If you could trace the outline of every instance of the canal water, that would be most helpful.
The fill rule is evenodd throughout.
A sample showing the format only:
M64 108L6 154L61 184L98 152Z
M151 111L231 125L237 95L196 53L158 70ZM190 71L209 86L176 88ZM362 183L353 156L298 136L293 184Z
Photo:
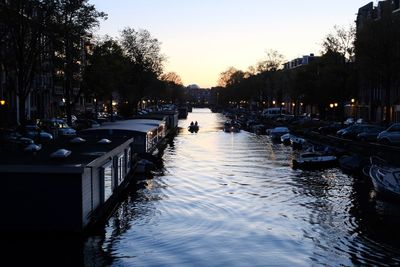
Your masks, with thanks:
M291 161L297 154L281 144L273 144L268 136L259 136L243 131L239 133L226 133L222 131L222 125L226 118L221 114L211 113L209 109L194 109L187 119L179 122L180 132L164 151L162 166L152 176L142 177L110 218L102 233L82 239L66 238L46 238L2 243L18 255L14 260L22 259L50 263L55 265L83 266L348 266L371 265L387 266L400 265L400 203L380 197L375 194L369 181L344 174L338 169L319 171L304 171L291 169ZM200 128L199 133L188 133L187 128L191 121L198 121ZM49 257L57 258L54 262Z

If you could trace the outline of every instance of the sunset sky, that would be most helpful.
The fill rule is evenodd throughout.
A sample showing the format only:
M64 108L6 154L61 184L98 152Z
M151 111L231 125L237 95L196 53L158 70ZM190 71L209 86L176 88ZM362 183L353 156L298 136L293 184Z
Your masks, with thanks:
M97 34L102 35L106 34L116 37L123 28L128 26L137 29L146 29L162 43L162 53L166 55L165 72L174 71L180 75L185 85L196 84L204 88L215 86L220 73L231 66L244 70L265 57L265 50L270 49L277 50L288 60L311 53L320 54L322 39L329 33L333 31L333 26L338 25L347 27L355 21L358 8L370 2L363 0L336 0L332 1L312 0L288 0L284 1L260 0L116 0L90 0L89 2L96 5L97 9L108 14L108 20L102 22Z

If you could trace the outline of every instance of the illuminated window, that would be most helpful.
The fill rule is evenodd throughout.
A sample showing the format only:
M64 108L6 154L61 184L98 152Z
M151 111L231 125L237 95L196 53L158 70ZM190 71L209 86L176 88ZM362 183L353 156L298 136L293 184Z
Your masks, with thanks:
M112 194L113 192L114 183L113 182L113 172L112 163L110 162L106 163L108 164L103 165L102 169L103 185L104 198L104 202L107 201Z
M131 148L129 147L126 151L126 157L125 155L126 161L126 173L129 173L132 162L131 161Z
M118 173L117 175L118 179L117 178L118 185L120 185L124 178L125 174L125 158L124 154L122 154L118 156L117 162L118 166L117 165Z

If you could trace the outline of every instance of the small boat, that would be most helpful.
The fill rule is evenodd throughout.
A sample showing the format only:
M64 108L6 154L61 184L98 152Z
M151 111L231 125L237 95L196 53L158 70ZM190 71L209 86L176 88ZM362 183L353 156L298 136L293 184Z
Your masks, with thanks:
M290 139L290 142L293 149L296 150L296 149L299 150L303 149L303 148L307 143L307 141L303 138L297 137L292 135Z
M281 142L285 145L288 146L291 144L291 139L292 135L289 133L287 133L285 134L280 137Z
M305 144L306 144L306 140L289 133L286 133L280 137L280 139L283 144L287 146L291 145L293 148L294 149L302 149Z
M262 124L256 124L258 125L254 125L252 126L252 130L255 134L259 135L263 135L266 134L266 126Z
M280 142L281 140L281 136L282 136L289 133L289 129L286 127L277 127L269 131L269 133L271 137L272 140L275 141Z
M368 158L360 156L361 155L343 155L338 159L339 165L339 166L344 173L351 174L362 175L364 167L370 165L369 162Z
M326 154L317 152L307 152L300 154L300 156L292 161L293 165L293 169L321 169L325 168L334 167L337 163L337 157L333 155Z
M199 126L197 125L189 125L188 127L188 131L192 133L197 133L199 130Z
M376 157L370 157L371 166L369 168L369 176L370 176L375 189L377 192L396 197L400 197L400 167L396 167L388 164L388 163L381 159Z
M156 165L151 161L146 159L142 159L138 161L136 171L138 173L149 173L156 168Z
M224 124L224 132L227 132L236 133L240 132L240 126L237 122L233 121L226 121Z

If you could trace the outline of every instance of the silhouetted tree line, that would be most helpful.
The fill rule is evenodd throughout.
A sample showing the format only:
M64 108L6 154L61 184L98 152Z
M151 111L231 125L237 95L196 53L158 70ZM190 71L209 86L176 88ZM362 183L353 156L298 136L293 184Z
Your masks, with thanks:
M82 59L81 48L86 39L90 36L91 29L98 25L99 19L107 17L104 13L97 11L93 5L89 4L87 0L18 0L8 1L2 0L0 4L0 63L7 78L7 85L13 90L17 97L18 115L20 122L24 123L26 119L25 108L26 99L35 87L34 82L40 75L44 76L53 71L55 77L60 77L63 83L66 101L66 111L70 118L72 105L74 100L72 91L74 84L78 79L77 74L80 70L80 64Z
M289 102L297 106L301 104L305 106L312 106L318 108L320 115L324 117L330 103L339 103L338 109L343 109L343 104L357 94L357 70L354 64L354 41L355 31L353 27L347 28L335 27L334 32L326 36L322 44L323 51L322 55L306 65L291 69L283 69L284 57L274 50L267 51L266 59L260 61L255 67L251 67L245 72L231 67L220 74L219 87L212 88L219 95L219 104L228 105L233 102L239 104L241 100L247 103L257 103L260 108L271 106L274 102L278 107L283 102Z
M124 29L118 41L108 37L94 43L92 35L93 29L98 26L101 19L106 19L106 14L98 11L88 0L0 0L0 71L5 74L8 91L13 91L16 96L17 102L19 122L24 123L26 119L25 104L28 96L33 90L37 90L38 77L46 77L49 86L59 85L63 87L66 112L69 124L74 106L81 95L92 96L107 103L112 104L113 93L119 96L121 110L128 115L133 112L140 100L146 97L161 98L173 101L183 97L183 91L182 84L172 80L167 80L168 76L161 78L165 58L160 51L160 44L158 40L152 37L148 31L129 28ZM75 92L78 87L80 92Z
M113 97L117 95L119 104L119 111L124 116L131 116L144 99L151 99L156 103L161 100L175 103L183 100L184 94L181 78L177 74L172 72L163 74L163 63L165 59L160 50L160 42L155 38L153 38L147 30L141 30L137 31L132 28L125 28L122 32L120 38L117 40L107 37L99 41L94 45L93 52L88 59L89 63L85 69L83 79L83 87L86 93L105 103L109 103L109 110L112 110Z

